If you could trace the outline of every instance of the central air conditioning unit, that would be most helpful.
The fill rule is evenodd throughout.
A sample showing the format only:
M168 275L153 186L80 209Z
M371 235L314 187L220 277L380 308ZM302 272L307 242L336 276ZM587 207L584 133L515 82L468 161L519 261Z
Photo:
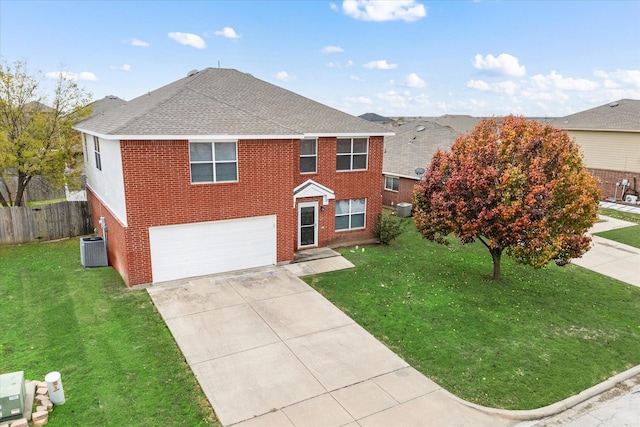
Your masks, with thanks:
M108 266L107 251L105 242L102 237L85 237L80 240L81 260L82 267L101 267Z
M626 203L634 204L638 204L638 196L634 195L626 195L625 200Z
M404 202L397 204L397 216L401 218L411 217L412 204Z

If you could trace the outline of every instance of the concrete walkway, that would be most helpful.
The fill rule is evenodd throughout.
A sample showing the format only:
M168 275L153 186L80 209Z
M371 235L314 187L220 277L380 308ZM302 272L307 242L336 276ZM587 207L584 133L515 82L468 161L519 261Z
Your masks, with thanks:
M582 267L636 286L640 287L640 249L596 236L592 236L592 248L584 255L580 258L572 260L572 263ZM628 227L636 225L630 222L608 217L601 216L599 221L589 231L590 234Z

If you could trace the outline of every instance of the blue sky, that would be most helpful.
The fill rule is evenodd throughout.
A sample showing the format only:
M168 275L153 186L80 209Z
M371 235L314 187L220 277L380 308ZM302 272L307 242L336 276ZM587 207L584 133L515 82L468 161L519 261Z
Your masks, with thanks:
M553 116L563 116L623 98L640 99L640 1L426 1L406 0L380 1L56 1L0 0L0 53L4 62L26 60L31 71L42 70L44 82L63 72L91 92L95 100L111 94L129 100L185 76L189 70L211 67L234 68L356 116L370 111L387 116L438 116L443 114Z

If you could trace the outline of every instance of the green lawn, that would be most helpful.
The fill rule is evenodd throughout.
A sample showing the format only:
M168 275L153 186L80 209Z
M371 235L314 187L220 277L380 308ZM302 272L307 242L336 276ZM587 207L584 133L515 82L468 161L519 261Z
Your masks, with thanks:
M640 215L633 213L621 211L614 209L599 207L598 210L598 214L610 217L627 221L635 223L640 225Z
M612 240L638 248L640 248L640 215L637 214L610 209L600 207L597 212L600 214L606 216L631 222L639 225L597 233L595 235Z
M640 225L636 225L634 226L597 233L595 235L608 239L616 241L633 247L640 248Z
M419 236L410 220L404 220L405 231L392 245L342 250L342 254L357 266L353 269L307 277L306 281L412 365L446 389L463 398L483 405L512 409L532 409L550 404L582 391L620 372L640 364L640 289L572 265L561 267L551 264L543 269L520 266L503 256L503 280L497 283L488 279L491 273L491 256L481 244L462 246L455 241L447 247L426 241Z
M112 268L84 269L80 263L79 240L71 240L0 248L0 372L25 371L25 378L43 380L47 372L60 371L67 403L56 407L49 420L49 426L202 426L219 425L211 408L173 339L145 290L128 290Z

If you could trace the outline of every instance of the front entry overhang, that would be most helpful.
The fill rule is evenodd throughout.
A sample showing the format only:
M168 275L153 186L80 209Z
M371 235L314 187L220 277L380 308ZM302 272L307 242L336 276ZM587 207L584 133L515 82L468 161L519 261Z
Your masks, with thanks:
M293 201L295 206L297 199L301 198L318 197L323 197L323 205L327 205L329 201L335 199L335 194L332 190L310 179L295 188L294 189L294 199Z

